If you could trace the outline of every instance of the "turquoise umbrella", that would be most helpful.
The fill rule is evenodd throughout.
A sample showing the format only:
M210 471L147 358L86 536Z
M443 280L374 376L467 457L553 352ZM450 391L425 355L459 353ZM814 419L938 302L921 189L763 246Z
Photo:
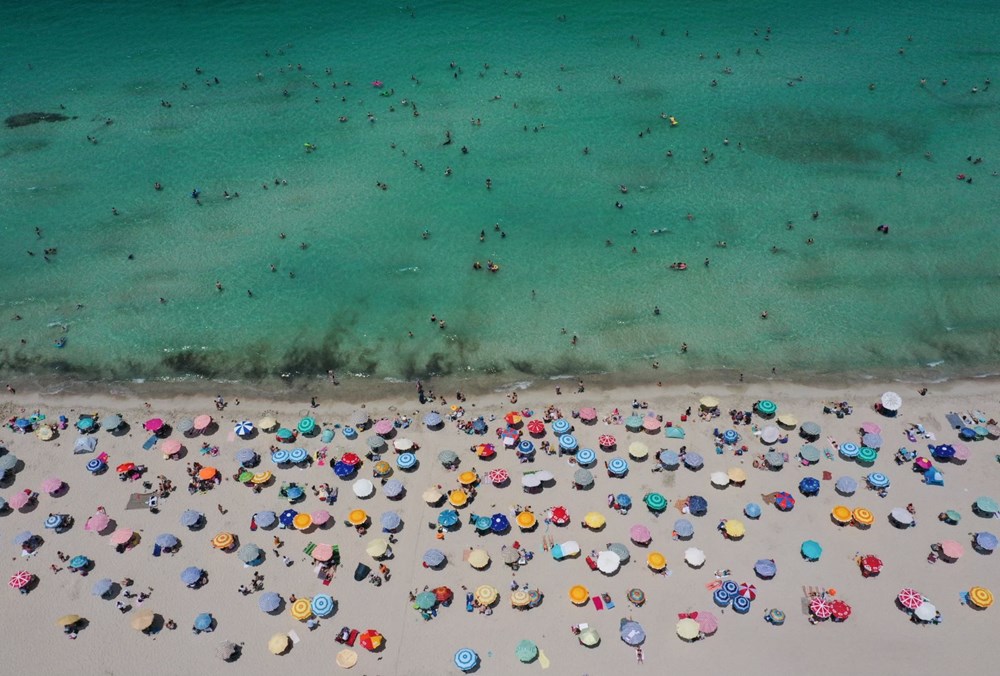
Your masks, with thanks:
M315 429L316 423L314 418L310 417L303 417L299 422L297 426L298 431L303 434L309 434Z
M777 406L772 400L760 400L756 406L758 413L768 416L773 415L777 410Z
M417 594L415 601L415 606L419 609L424 610L428 610L432 608L436 605L437 601L436 595L433 592L427 591Z
M801 547L801 551L804 557L813 561L819 560L823 551L821 545L817 542L813 540L807 540L802 543Z
M643 420L642 416L636 415L632 415L627 418L625 422L626 427L632 429L641 429L642 427Z
M644 502L651 511L662 511L666 508L667 504L666 498L661 494L653 492L648 494L644 498Z
M294 435L292 431L286 428L280 428L276 433L276 438L284 440L290 440L294 438Z
M988 514L993 514L1000 511L1000 505L993 499L989 497L980 497L976 500L975 507L981 512Z
M857 458L858 462L867 463L874 463L878 456L876 450L869 447L864 447L864 446L859 449Z
M476 516L474 525L477 531L489 531L492 525L492 521L491 517L487 516Z
M519 642L515 649L515 656L522 662L526 663L530 662L536 658L538 654L538 648L536 644L529 640L526 639Z

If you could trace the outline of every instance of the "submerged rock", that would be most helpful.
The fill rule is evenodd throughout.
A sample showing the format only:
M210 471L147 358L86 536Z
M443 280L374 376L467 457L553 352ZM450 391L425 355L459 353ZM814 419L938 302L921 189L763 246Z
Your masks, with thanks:
M28 113L23 113L10 116L5 119L5 125L9 128L16 128L36 124L40 122L58 122L76 119L59 113L32 112Z

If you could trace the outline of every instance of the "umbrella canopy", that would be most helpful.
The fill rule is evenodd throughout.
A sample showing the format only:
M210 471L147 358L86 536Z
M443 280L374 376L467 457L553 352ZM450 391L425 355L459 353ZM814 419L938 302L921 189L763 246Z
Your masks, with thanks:
M435 411L431 411L424 416L423 420L424 424L428 427L436 427L442 424L443 420L439 412Z
M588 627L581 631L577 638L582 645L589 647L593 647L599 644L601 639L599 632L594 627Z
M685 466L691 469L696 469L702 467L704 463L704 459L700 454L691 452L685 453L683 462Z
M599 552L596 563L599 571L606 574L612 574L620 568L621 560L617 553L609 550Z
M146 421L143 425L144 429L151 432L157 432L164 427L164 421L159 418L153 418Z
M817 619L825 619L830 617L833 611L831 603L822 596L816 596L811 599L809 606L810 611Z
M468 503L468 496L464 491L456 489L451 491L448 496L448 500L451 505L457 507L461 507Z
M56 620L55 624L58 626L69 626L74 624L78 622L82 619L81 616L74 614L65 615Z
M640 624L634 621L626 621L621 623L620 630L620 636L623 642L631 646L636 646L641 644L645 641L646 633Z
M881 397L881 401L882 407L888 411L895 412L900 409L902 402L900 395L891 391L886 391Z
M499 597L499 592L493 585L485 584L476 588L474 595L475 598L481 605L488 606L495 602Z
M435 594L430 591L425 591L416 595L414 603L415 607L419 609L426 610L433 608L438 602Z
M656 572L662 570L666 567L667 563L665 556L659 552L650 552L647 556L647 565Z
M761 400L756 403L755 408L760 415L768 416L773 415L777 410L777 406L772 400Z
M294 526L294 520L298 513L295 509L287 509L280 514L278 518L281 525L287 528Z
M994 597L992 593L989 589L979 586L974 586L969 590L968 595L969 602L976 606L976 607L984 609L990 607L994 601Z
M515 648L515 655L519 661L526 663L530 662L538 656L538 648L535 643L526 639L522 639Z
M579 414L580 419L586 421L592 421L597 419L598 413L596 409L592 407L584 407L580 409Z
M262 511L254 514L254 520L259 527L266 528L274 524L277 520L277 516L275 512L271 511Z
M315 560L323 562L331 560L333 557L333 546L326 543L318 543L312 551L312 556Z
M416 456L410 452L405 452L397 456L396 460L396 464L399 469L406 470L413 468L417 462Z
M975 508L979 511L985 514L994 514L1000 511L1000 507L995 500L989 497L978 497L975 503Z
M634 542L640 544L648 544L652 538L648 527L641 524L634 524L629 531L630 539Z
M871 526L874 522L874 515L867 509L863 507L858 507L853 510L852 515L855 522L864 526Z
M8 586L13 589L21 589L27 586L33 579L33 574L27 571L22 570L14 573L9 580Z
M259 459L259 457L253 449L247 448L236 451L235 458L236 462L242 465L254 465Z
M879 574L884 565L881 559L874 555L869 555L862 556L860 564L864 571L871 574Z
M92 595L102 597L109 593L112 589L115 583L109 578L104 578L95 582L91 590Z
M847 507L842 505L836 505L833 509L831 513L833 519L840 524L848 524L852 519L852 515L851 510Z
M212 423L213 419L211 415L203 414L196 417L193 422L193 426L195 430L199 431L203 431L207 429Z
M455 653L454 658L455 666L464 672L471 670L479 663L479 657L476 652L468 648L462 648Z
M429 567L434 568L443 564L446 559L445 554L438 549L429 549L424 554L422 558L423 563Z
M190 432L195 426L194 420L188 417L185 417L178 421L177 425L177 429L183 433Z
M762 512L761 506L757 503L752 502L745 505L744 509L744 513L747 517L752 519L756 519L760 517Z
M799 456L805 461L811 463L815 463L819 461L820 455L819 449L809 443L800 449Z
M779 468L783 466L784 462L784 457L783 453L776 451L768 451L765 455L765 461L770 468Z
M509 473L504 468L493 468L486 475L487 480L496 485L502 484L509 480Z
M248 564L255 562L261 559L263 555L263 552L260 547L252 543L247 543L242 546L237 553L239 560Z
M746 583L742 583L737 591L737 595L746 598L751 601L756 600L756 589L755 585Z
M821 427L817 423L813 422L804 422L800 427L801 432L806 436L811 437L816 437L820 436L821 432Z
M739 538L744 536L746 532L745 524L741 521L736 519L727 519L724 528L726 535L732 538Z
M544 424L542 420L533 419L528 422L526 427L529 433L533 435L540 435L544 434L545 430Z
M558 418L553 421L551 425L553 432L560 435L568 433L572 428L571 422L563 418Z
M285 633L276 633L268 640L268 649L272 654L279 655L289 648L290 640L289 636Z
M389 547L389 542L384 538L373 538L366 546L366 553L373 558L377 559L386 555Z
M568 434L562 434L559 438L560 447L564 450L570 451L575 450L578 446L578 442L575 436Z
M87 462L86 467L87 471L92 473L96 473L106 468L106 464L98 458L93 458ZM1 470L0 474L2 474Z
M388 436L393 432L394 428L392 421L383 417L373 425L373 431L380 436Z
M437 521L440 526L447 528L456 525L459 521L459 515L457 511L450 509L445 509L439 513Z
M183 583L187 585L192 585L198 582L204 574L203 570L197 567L191 566L183 570L180 575L180 578Z
M50 494L55 493L62 489L65 483L60 478L54 477L45 478L41 483L41 488L42 492Z
M762 559L756 561L754 568L755 572L760 576L764 578L772 578L777 572L775 561L771 559Z
M711 473L710 478L712 485L719 487L725 487L729 485L730 481L728 474L726 472L719 471Z
M368 516L364 509L354 509L347 515L347 521L353 526L360 526L367 522Z
M468 563L474 568L479 569L483 569L489 564L490 560L489 554L483 549L473 549L468 556Z
M312 519L310 514L306 512L296 514L293 520L293 527L299 530L304 530L308 528L312 525Z
M590 471L582 468L575 470L573 477L573 482L579 486L586 487L594 484L594 477Z
M194 628L200 631L204 631L211 628L214 620L211 614L207 613L201 613L194 619Z
M689 641L697 639L702 632L698 623L695 619L685 618L679 621L676 625L676 630L677 634L681 639Z
M718 619L713 613L706 611L699 611L696 618L700 631L707 635L713 634L718 628Z
M139 631L146 631L153 623L155 619L155 613L151 610L141 610L131 618L131 627Z
M867 433L862 438L863 445L876 449L880 449L883 444L883 439L880 434L872 433Z
M173 548L179 546L179 541L177 537L169 533L165 533L157 536L155 540L155 544L163 548Z
M624 544L618 543L612 543L608 544L608 550L618 556L621 563L627 562L630 558L630 553L628 549Z
M584 585L575 585L570 588L568 593L571 602L577 605L583 605L589 601L589 591Z
M438 458L441 463L446 466L453 464L458 460L458 456L456 455L454 451L448 450L443 450L438 454Z
M161 447L162 453L166 456L172 456L178 454L183 448L181 442L176 439L167 439Z
M964 547L959 543L953 540L944 540L939 543L940 552L946 559L958 560L964 553Z
M15 545L21 546L30 541L36 536L29 531L23 531L14 536L13 541Z
M47 529L57 529L63 526L65 521L65 516L60 514L51 514L44 520L44 527Z
M395 498L401 495L404 491L404 485L398 479L391 479L383 485L383 492L386 497L391 498Z
M645 495L643 499L644 502L650 511L657 512L661 512L666 508L667 504L666 498L661 493L652 492Z
M730 481L737 484L742 484L748 479L744 469L737 467L733 467L728 469L726 473Z
M923 621L929 621L933 620L937 613L936 607L932 604L925 601L914 610L914 615L919 619Z
M128 543L132 539L135 534L133 530L122 528L112 532L109 538L110 542L114 545L122 545Z
M708 506L707 500L703 497L698 495L691 495L688 499L688 505L689 511L692 515L697 516L703 515L707 512Z
M282 601L281 596L277 593L272 591L263 593L258 600L258 605L261 610L268 613L273 612L279 607Z
M105 530L110 525L110 518L105 512L98 512L89 518L84 527L85 530L97 532Z
M980 549L987 552L992 552L998 547L998 539L996 535L990 532L979 532L974 534L974 544Z
M307 598L299 598L291 604L290 613L294 619L304 621L312 616L311 599Z
M240 651L240 646L234 643L227 641L220 643L216 651L217 656L224 661L231 661Z
M297 425L297 429L300 433L308 435L314 431L316 427L316 422L314 418L308 416L301 418Z
M777 417L777 421L779 424L784 426L788 428L793 428L798 425L798 421L796 417L792 415L788 414L783 414Z
M694 526L688 519L679 519L674 522L673 530L680 538L688 538L693 536L694 532Z
M568 511L565 507L560 505L553 508L549 517L551 522L556 525L566 525L570 520L570 515Z
M385 447L385 441L382 437L378 436L371 436L367 438L366 442L369 448L374 451L377 451Z
M779 428L773 425L770 425L763 428L760 435L761 441L765 444L772 444L776 442L780 436L780 432Z
M890 518L897 524L903 526L911 526L914 522L913 516L907 509L900 507L895 507L890 512Z
M836 491L842 495L847 496L853 495L857 489L857 481L851 477L847 476L843 476L838 478L835 485Z
M773 497L775 507L782 511L789 511L795 506L795 498L789 493L782 491L774 494Z
M381 513L380 518L380 524L383 530L387 532L395 531L401 524L401 519L398 513L390 511ZM316 523L315 518L315 512L314 515L314 523Z
M13 509L20 509L31 503L31 497L29 493L22 491L14 494L6 503ZM7 455L2 457L8 457Z
M915 609L925 602L921 594L912 588L903 588L898 594L897 598L901 605L908 609Z
M643 417L642 426L643 429L649 432L654 432L659 431L662 427L662 423L654 414L650 413Z
M862 446L859 450L857 456L857 461L860 463L867 463L869 464L874 463L877 458L877 453L875 449L867 446Z
M858 445L851 442L847 442L840 445L839 451L842 456L846 458L856 458L860 450Z
M813 540L805 540L801 546L801 553L806 559L815 561L820 559L823 550L821 545L817 542Z
M799 484L799 490L804 495L815 495L819 493L820 489L820 482L817 478L811 477L804 477Z
M291 430L287 428L279 428L275 434L276 434L277 439L284 441L290 441L294 439L295 433Z
M610 460L607 465L607 469L610 474L617 476L624 476L628 471L629 467L627 461L621 458L615 457Z
M516 519L517 525L523 530L531 529L537 525L537 517L531 512L527 511L523 511L517 514Z
M690 547L685 550L684 555L685 561L691 566L696 568L704 564L706 560L706 556L704 551L698 548Z
M586 514L583 519L584 524L589 528L594 529L600 529L605 525L606 521L605 517L598 512L591 511Z
M252 422L248 420L244 420L235 424L234 428L234 432L237 436L244 437L251 435L255 428Z
M374 485L369 479L360 479L355 481L352 487L352 490L355 495L360 498L366 498L372 495L374 491Z

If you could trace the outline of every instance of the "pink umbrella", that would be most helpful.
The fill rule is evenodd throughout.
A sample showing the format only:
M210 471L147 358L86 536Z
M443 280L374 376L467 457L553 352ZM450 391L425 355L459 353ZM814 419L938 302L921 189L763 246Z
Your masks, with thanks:
M163 419L157 418L153 418L145 422L143 426L145 430L152 432L156 432L162 429L164 425Z
M648 544L652 538L649 530L646 526L639 524L631 526L629 533L632 541L638 544Z
M20 509L27 505L30 501L30 494L22 491L15 494L7 501L11 508L16 509Z
M922 595L912 588L903 588L898 595L898 599L905 608L912 610L918 607L924 603Z
M27 571L22 570L13 574L8 583L10 588L17 589L21 589L29 584L33 578L33 574Z
M107 528L110 523L110 518L106 513L98 512L89 518L83 528L88 531L99 532Z
M210 426L213 420L211 415L204 414L197 416L194 420L194 429L199 431L203 431Z
M41 484L41 491L49 494L57 492L63 487L64 483L61 479L54 477L50 477L43 480Z
M740 585L737 594L744 597L751 601L756 600L756 587L752 584L744 583Z
M128 543L132 538L134 534L134 530L122 528L114 531L110 536L110 542L114 545L120 545Z
M610 448L615 446L617 442L615 436L608 434L601 434L598 439L599 446L603 448Z
M956 461L962 462L966 461L971 457L970 450L966 445L959 443L953 443L952 446L955 450L955 453L952 459Z
M585 407L580 409L579 414L580 419L585 421L594 420L597 418L597 412L595 408L591 407Z
M939 543L940 552L945 558L952 559L959 559L964 553L964 547L958 542L951 540L946 540Z
M331 516L328 511L324 510L317 510L310 514L313 524L318 525L322 525L328 522Z
M832 613L832 605L822 597L817 596L812 599L809 607L811 613L819 619L825 619L830 617Z
M701 611L697 613L696 620L699 626L699 630L704 634L709 635L715 632L718 628L718 621L716 617L713 613L705 611Z
M179 453L182 448L182 444L177 439L167 439L162 446L162 451L164 455L171 456Z
M509 479L509 473L504 468L494 468L487 473L486 478L492 483L496 485L503 483Z
M922 470L926 471L932 467L931 461L925 457L918 457L914 462L915 465Z
M534 419L527 422L527 429L530 434L537 435L544 434L545 430L544 423L540 420Z
M332 546L328 544L320 543L312 550L312 557L318 561L328 561L332 558L333 554Z
M393 429L393 422L384 418L375 423L373 429L375 433L381 436L385 436L391 433Z
M662 426L662 424L656 417L651 415L646 415L643 419L642 425L644 429L648 431L653 432L660 430Z
M866 422L861 425L861 429L863 433L870 434L880 434L881 430L880 426L874 423Z

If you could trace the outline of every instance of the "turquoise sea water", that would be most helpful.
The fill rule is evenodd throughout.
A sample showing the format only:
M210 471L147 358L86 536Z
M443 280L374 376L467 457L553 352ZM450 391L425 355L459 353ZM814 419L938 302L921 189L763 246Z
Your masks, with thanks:
M473 3L426 2L407 9L395 3L259 2L5 3L0 9L5 42L3 116L35 111L67 114L71 120L0 129L0 230L7 249L0 290L1 365L9 373L102 380L202 376L237 379L337 371L385 377L502 373L512 380L602 371L647 372L659 360L662 377L694 371L809 374L928 372L937 377L1000 371L1000 258L995 231L1000 194L1000 90L984 82L1000 76L996 37L1000 17L993 2L774 2ZM502 266L497 275L471 268L490 259ZM448 322L444 331L429 322L432 312Z

